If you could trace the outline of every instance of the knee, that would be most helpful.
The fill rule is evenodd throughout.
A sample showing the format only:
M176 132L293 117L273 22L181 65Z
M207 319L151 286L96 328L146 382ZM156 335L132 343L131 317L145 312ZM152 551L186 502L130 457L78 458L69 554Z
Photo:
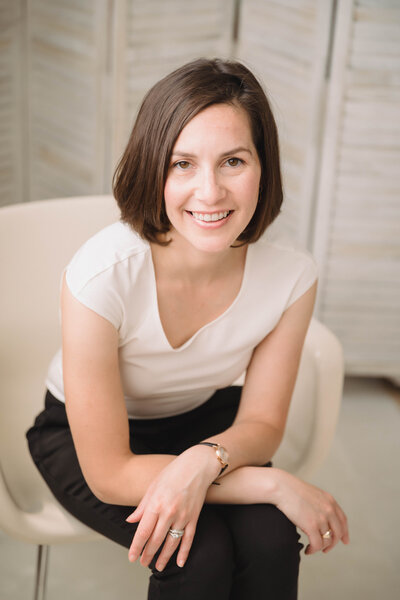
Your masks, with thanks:
M242 555L266 563L288 561L299 562L299 553L302 547L299 541L299 536L293 523L278 509L273 505L268 504L262 505L249 505L245 511L238 511L238 516L235 520L234 534L237 547Z
M234 567L234 556L232 538L226 525L214 512L211 507L205 506L200 514L194 539L186 562L183 568L178 567L176 563L179 547L169 561L164 570L160 573L155 568L158 552L150 565L153 575L150 582L159 585L179 584L179 589L182 593L188 586L188 593L195 586L197 596L191 597L229 598L229 591L231 584Z
M220 519L212 507L205 506L201 514L197 525L195 538L187 561L187 566L208 577L217 578L224 572L228 578L229 573L233 571L234 555L233 540L228 528L222 519Z
M276 556L283 560L291 559L298 563L299 560L299 555L302 545L299 541L300 537L294 524L277 508L275 506L269 505L271 508L271 519L269 527L271 544L274 548Z
M237 571L233 593L229 600L240 600L245 597L251 599L259 599L260 590L268 590L267 597L291 599L297 598L297 584L300 558L299 553L301 546L298 542L299 537L295 527L276 506L264 504L235 508L233 514L228 515L235 542Z

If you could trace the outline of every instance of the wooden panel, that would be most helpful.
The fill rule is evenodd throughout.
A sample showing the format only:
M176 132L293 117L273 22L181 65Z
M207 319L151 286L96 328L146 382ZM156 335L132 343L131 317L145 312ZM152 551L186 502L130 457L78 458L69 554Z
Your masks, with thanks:
M45 198L95 193L103 191L104 151L104 123L105 113L103 89L106 55L108 49L107 36L108 21L106 0L36 0L32 2L29 22L30 64L31 161L31 199Z
M313 204L314 185L319 154L320 121L324 100L324 74L329 46L329 37L332 3L313 0L243 0L242 5L237 56L246 62L264 84L271 101L280 134L285 194L285 199L282 212L270 232L280 235L287 234L292 239L296 238L305 245L309 245Z
M120 44L121 34L125 39L125 49L118 67L124 71L117 76L117 80L124 85L124 95L117 101L115 119L120 119L120 128L115 148L115 160L123 149L132 126L136 113L145 94L154 83L172 70L193 59L203 56L228 56L231 49L231 42L233 7L233 0L204 0L198 3L189 3L184 0L146 0L125 0L124 14L117 18L122 29L116 37ZM122 122L121 114L125 115Z
M400 376L400 117L400 5L394 2L359 0L352 6L348 2L341 4L334 51L334 60L327 117L320 195L320 210L316 220L315 255L324 266L319 299L318 314L323 321L336 332L344 345L347 372L353 374Z
M23 201L23 186L24 182L22 167L25 162L22 155L23 144L22 139L25 131L24 108L22 98L23 40L22 1L0 0L0 141L0 205L4 205Z

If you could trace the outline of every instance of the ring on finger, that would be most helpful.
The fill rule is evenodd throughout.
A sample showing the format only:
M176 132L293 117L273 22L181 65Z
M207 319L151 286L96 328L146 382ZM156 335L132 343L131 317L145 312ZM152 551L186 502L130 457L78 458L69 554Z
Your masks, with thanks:
M321 534L323 539L326 540L330 540L332 537L332 532L329 528L325 533Z
M169 535L173 538L181 538L184 534L184 529L178 529L170 528L168 532Z

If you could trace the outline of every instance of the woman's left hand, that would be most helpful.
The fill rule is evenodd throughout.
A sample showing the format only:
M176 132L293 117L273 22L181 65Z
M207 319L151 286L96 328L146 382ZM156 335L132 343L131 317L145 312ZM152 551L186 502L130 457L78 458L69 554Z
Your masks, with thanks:
M310 542L306 548L305 553L312 554L321 550L325 553L329 552L341 540L345 545L350 542L346 515L333 497L328 493L280 469L271 469L270 474L274 475L278 488L275 504L286 516L308 536Z
M132 563L142 554L140 561L143 566L148 566L155 554L164 542L162 550L157 560L156 567L161 572L180 543L180 547L177 559L178 566L183 566L189 553L195 533L198 518L203 505L207 491L211 483L218 475L220 468L217 461L210 460L210 456L201 446L190 448L181 454L162 470L150 485L135 511L126 520L130 523L139 522L129 550L129 559ZM184 530L183 536L175 538L168 534L170 529Z

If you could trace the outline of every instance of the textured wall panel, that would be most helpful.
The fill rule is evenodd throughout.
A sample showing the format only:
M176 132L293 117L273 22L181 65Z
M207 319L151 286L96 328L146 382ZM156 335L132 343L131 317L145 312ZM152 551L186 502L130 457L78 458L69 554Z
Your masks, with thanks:
M242 0L239 41L237 55L251 67L262 81L269 96L278 126L280 137L284 182L285 198L282 213L274 226L280 234L285 233L307 245L309 241L313 206L313 192L318 151L320 124L320 115L324 98L324 72L329 43L329 33L332 2L319 3L315 0Z
M23 82L23 43L24 27L21 1L0 0L0 156L0 206L23 201L23 167L25 160L23 149L24 139L26 132L26 117L23 104L23 94L22 90Z
M323 216L321 210L316 222L316 248L324 264L319 306L320 317L340 338L344 346L347 373L400 377L400 101L400 5L393 2L360 0L356 2L339 4L339 23L347 20L349 26L337 29L334 51L334 65L327 116L322 177L320 190L321 202L325 199L327 215ZM347 40L343 39L343 31L347 31Z

